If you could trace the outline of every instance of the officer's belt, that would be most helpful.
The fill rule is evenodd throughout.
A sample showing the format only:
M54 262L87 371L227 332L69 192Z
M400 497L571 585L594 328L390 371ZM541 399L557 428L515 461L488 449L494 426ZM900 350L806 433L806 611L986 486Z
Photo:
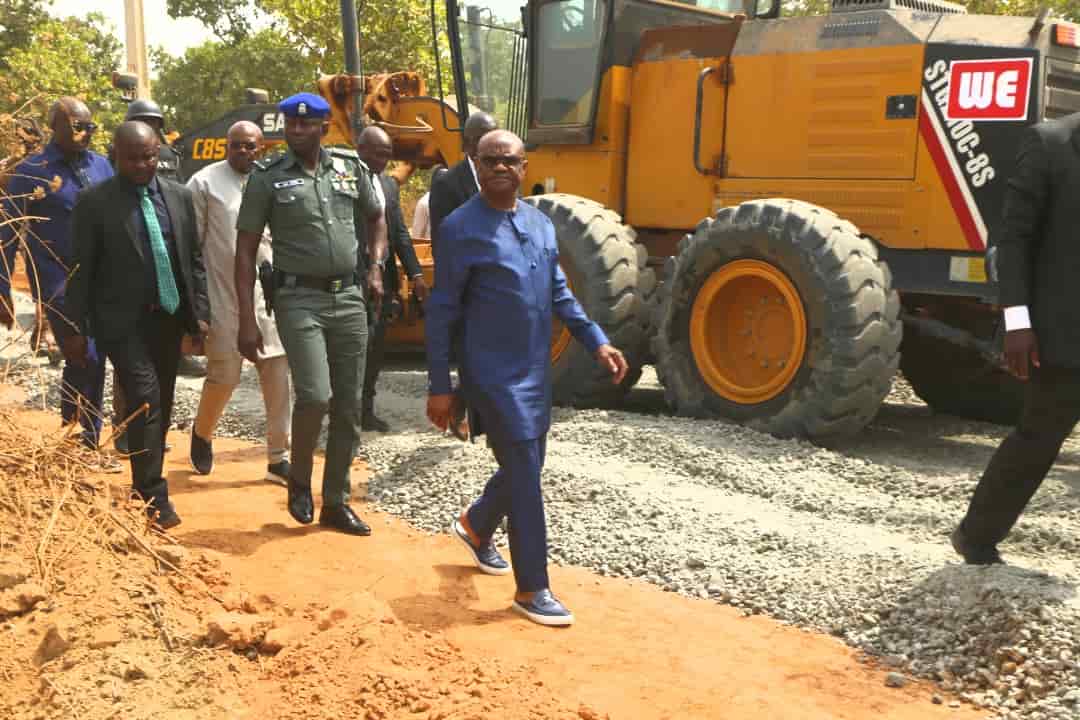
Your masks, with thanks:
M355 273L350 273L346 275L327 277L300 275L275 270L275 288L290 287L299 287L324 291L330 293L337 293L357 285L357 277Z

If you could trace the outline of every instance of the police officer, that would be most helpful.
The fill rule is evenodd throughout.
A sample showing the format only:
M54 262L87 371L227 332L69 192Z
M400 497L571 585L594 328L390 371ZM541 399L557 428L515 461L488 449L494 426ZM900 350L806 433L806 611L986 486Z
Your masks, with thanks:
M278 105L285 118L287 150L258 163L248 180L237 221L238 234L235 278L239 310L238 345L241 353L254 363L262 344L253 308L256 254L266 224L271 228L274 267L272 303L296 394L292 418L293 454L288 489L288 511L301 524L312 523L314 514L311 484L313 456L324 416L330 412L319 523L355 535L370 535L370 529L348 506L350 487L349 472L359 434L368 327L364 287L365 274L373 311L377 313L383 290L381 269L387 260L387 235L384 214L373 190L371 173L353 151L322 148L322 137L329 131L329 105L319 96L304 92L287 98Z

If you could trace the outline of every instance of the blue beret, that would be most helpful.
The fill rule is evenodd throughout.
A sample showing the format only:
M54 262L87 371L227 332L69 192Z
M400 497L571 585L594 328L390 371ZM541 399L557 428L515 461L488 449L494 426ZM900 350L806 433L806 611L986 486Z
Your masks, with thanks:
M321 96L306 92L293 95L281 101L278 106L280 111L287 117L316 118L326 118L330 113L330 106Z

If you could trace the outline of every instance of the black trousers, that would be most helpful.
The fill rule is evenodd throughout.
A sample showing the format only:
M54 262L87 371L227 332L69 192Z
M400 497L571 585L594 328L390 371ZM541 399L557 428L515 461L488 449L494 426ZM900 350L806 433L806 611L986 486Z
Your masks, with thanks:
M387 327L390 321L392 311L391 294L397 292L386 283L386 275L384 272L384 285L387 289L379 314L373 313L369 315L368 343L364 382L362 393L362 409L364 414L373 413L377 380L384 362L385 354L385 339Z
M1080 419L1080 369L1051 368L1044 366L1034 370L1027 386L1024 408L1018 425L1005 439L994 454L975 491L962 525L965 534L972 543L979 545L995 545L1004 540L1043 481L1058 456L1061 447Z
M164 488L163 465L163 443L165 433L170 425L177 373L184 330L179 310L173 316L157 308L145 311L140 318L135 332L126 337L100 342L113 365L128 412L135 412L146 404L148 410L135 416L127 427L128 449L131 454L132 486L145 496L158 494L157 489Z

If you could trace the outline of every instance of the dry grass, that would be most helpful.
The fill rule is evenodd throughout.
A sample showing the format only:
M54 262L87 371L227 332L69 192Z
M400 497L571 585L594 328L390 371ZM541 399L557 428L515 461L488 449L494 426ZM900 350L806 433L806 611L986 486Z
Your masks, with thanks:
M76 551L83 553L90 545L105 553L140 551L152 557L164 567L173 567L153 549L160 536L149 522L143 502L128 498L127 493L112 486L106 476L96 474L102 459L98 452L85 448L78 439L77 425L64 432L50 435L27 427L13 411L0 409L0 555L14 556L17 561L30 563L37 581L47 590L54 586L58 568Z

